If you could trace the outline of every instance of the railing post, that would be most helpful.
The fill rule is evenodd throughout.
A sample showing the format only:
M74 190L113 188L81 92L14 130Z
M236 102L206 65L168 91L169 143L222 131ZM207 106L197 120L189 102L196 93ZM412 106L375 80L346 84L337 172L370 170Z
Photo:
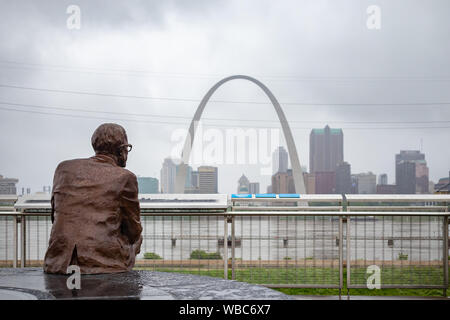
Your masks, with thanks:
M26 218L23 214L21 217L21 268L24 268L26 265L25 261L26 259Z
M343 235L343 218L341 214L339 217L339 297L341 300L341 294L343 287L343 240L344 242ZM341 208L340 211L343 212L347 211L347 200L345 194L342 194Z
M231 265L232 269L232 280L235 280L235 216L232 216L231 219L232 228L231 231L232 251L232 261Z
M449 222L447 214L444 218L444 228L443 232L444 244L443 246L444 250L443 254L444 260L444 288L443 293L446 298L447 294L447 290L449 283L448 277L449 275L448 269L449 263L449 258L448 254L449 246L448 247L449 241L449 232L448 234Z
M343 221L342 216L339 216L339 299L341 299L341 294L343 286Z
M13 268L17 268L18 256L18 216L16 215L14 215L13 220Z
M346 282L347 290L347 297L349 300L349 295L350 277L351 277L350 272L351 263L350 262L351 257L350 246L350 216L347 215L346 218L346 270L347 278Z
M228 279L228 243L227 239L228 235L228 217L229 216L225 215L224 220L224 279Z

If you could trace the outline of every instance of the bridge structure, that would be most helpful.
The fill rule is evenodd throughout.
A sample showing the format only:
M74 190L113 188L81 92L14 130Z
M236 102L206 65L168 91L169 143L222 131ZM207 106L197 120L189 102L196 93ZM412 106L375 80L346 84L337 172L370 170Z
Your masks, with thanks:
M185 141L181 157L181 161L182 161L176 176L175 193L185 193L186 166L189 162L190 155L194 141L197 128L203 112L208 102L217 89L227 82L234 80L246 80L255 84L264 91L272 104L276 112L282 128L284 136L286 140L289 156L292 168L295 192L305 194L306 192L302 171L298 155L293 136L285 115L278 101L271 91L260 81L252 77L244 75L235 75L225 78L216 83L206 94L201 101L195 113L190 125L188 134Z

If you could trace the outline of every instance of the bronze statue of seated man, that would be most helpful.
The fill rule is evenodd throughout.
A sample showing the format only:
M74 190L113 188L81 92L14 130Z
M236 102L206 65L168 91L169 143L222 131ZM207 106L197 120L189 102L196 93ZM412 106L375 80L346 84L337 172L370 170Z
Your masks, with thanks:
M138 198L138 186L136 176L125 168L128 154L132 147L129 143L124 128L116 124L107 123L99 126L94 133L91 140L96 155L90 158L69 160L61 162L55 170L51 203L52 211L51 216L52 228L44 263L44 271L48 273L57 273L66 274L69 265L79 265L82 274L112 273L129 271L133 268L136 255L140 252L142 227L140 221L140 208Z

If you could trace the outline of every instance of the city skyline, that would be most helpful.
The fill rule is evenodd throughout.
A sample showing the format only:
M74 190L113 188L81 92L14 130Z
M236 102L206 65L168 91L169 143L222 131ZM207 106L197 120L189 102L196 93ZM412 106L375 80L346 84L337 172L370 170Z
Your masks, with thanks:
M426 155L430 179L435 182L448 175L450 152L443 142L450 139L450 94L448 78L450 74L450 46L447 40L449 2L443 1L424 4L414 0L382 3L383 20L381 30L367 30L367 4L355 1L342 4L323 2L319 6L300 1L277 3L264 1L207 2L188 6L180 2L170 4L157 2L139 3L131 1L114 5L104 2L79 1L83 19L80 30L67 30L67 3L51 1L2 3L2 12L8 12L0 21L0 86L0 128L0 148L5 151L0 158L0 175L20 179L16 189L29 188L39 192L43 185L51 185L55 168L63 160L93 156L90 139L93 132L102 122L117 122L126 129L133 149L129 156L127 168L139 176L158 177L161 163L174 147L170 137L176 129L186 129L198 104L207 90L223 77L238 74L253 76L264 83L278 99L289 122L302 165L309 168L308 140L311 128L340 127L345 133L344 155L353 172L387 173L390 181L394 181L395 171L394 155L401 150L418 150ZM206 129L279 127L276 115L263 93L251 84L237 80L220 88L212 99L203 119ZM242 171L252 181L259 181L262 191L271 181L270 173L261 177L259 165L219 165L219 192L233 193Z
M339 179L338 170L341 170L341 165L344 166L345 175L351 175L358 185L359 178L364 178L370 174L371 180L370 187L365 187L377 194L379 190L385 190L381 193L405 193L398 186L396 175L398 174L396 169L394 177L394 182L392 176L390 179L391 184L386 184L389 180L389 175L383 172L377 173L370 171L364 171L357 173L350 170L351 164L345 161L336 167L337 172L316 172L313 176L315 175L315 193L342 193L338 190L349 190L343 193L356 193L351 187L339 185L343 181ZM159 178L155 177L138 175L138 182L148 184L152 180L151 184L156 183L158 193L175 193L175 177L180 165L179 160L166 157L163 162ZM282 170L278 170L271 176L271 180L266 186L262 185L261 190L267 190L268 194L273 192L273 184L275 180L280 185L280 173L285 175L281 178L284 184L289 174L292 180L292 170L287 165L288 154L282 146L278 146L273 152L271 158L273 171L281 163L282 167L286 166L286 171ZM215 171L214 175L216 180L213 192L207 188L203 188L205 193L228 193L218 191L220 188L218 174L218 166L200 166L194 171L191 166L186 165L187 171L185 187L186 193L202 193L200 187L199 169L202 168L208 170L213 167ZM405 162L398 160L404 157L408 160L415 161L420 160L420 165L424 165L428 174L428 167L426 167L425 155L418 150L400 150L398 154L395 154L395 162L398 169L398 162ZM18 186L15 186L19 180L15 178L0 176L0 178L10 190L17 189L16 193L20 194ZM253 179L257 181L250 183L244 172L240 179L245 178L248 183L247 188L253 184L253 190L260 190L260 184L259 179ZM415 192L423 192L427 193L429 189L427 188L420 191L418 187L421 182L414 180L414 186ZM414 178L421 178L417 176L417 166L415 163L412 167ZM289 182L291 186L279 193L293 193L293 189L287 190L293 186L293 182ZM326 185L330 182L326 182L331 178L335 189L329 189ZM446 179L445 175L434 181L427 179L427 182L438 183L440 179ZM41 189L33 190L27 187L27 193L41 192ZM305 180L305 186L307 189L307 180L304 174L311 175L310 171L303 172ZM274 160L282 158L284 159L278 163ZM325 182L320 182L323 175ZM329 173L333 173L333 177L329 177ZM324 187L320 187L321 183L325 183ZM311 133L315 132L316 128L313 128ZM191 180L197 178L197 183ZM23 193L26 187L21 187ZM395 192L390 188L395 186ZM362 193L371 193L366 191L361 192ZM326 192L321 189L325 187ZM13 180L14 185L10 184ZM312 193L311 190L306 193ZM236 192L227 192L231 194ZM363 185L367 185L366 181ZM237 193L239 193L239 186Z
M400 154L395 154L395 179L394 184L388 184L388 175L384 173L374 174L371 170L357 173L351 173L351 164L345 161L343 149L344 143L343 132L342 128L331 128L327 125L323 128L313 128L310 133L310 143L309 147L310 157L310 173L303 168L303 176L305 183L306 193L358 193L365 194L388 193L405 193L405 188L410 191L406 193L429 193L433 188L434 182L429 179L429 169L425 160L425 155L417 150L400 150ZM294 193L292 175L292 169L288 169L288 153L283 146L277 146L271 156L272 177L270 182L267 186L267 193ZM404 181L399 164L405 161L414 161L410 181ZM238 182L237 193L249 193L250 183L244 172ZM188 166L185 188L191 185L186 181L191 178L192 168ZM310 186L311 178L315 181ZM259 182L253 183L258 185L257 190L259 190ZM165 162L169 160L171 158L166 158Z

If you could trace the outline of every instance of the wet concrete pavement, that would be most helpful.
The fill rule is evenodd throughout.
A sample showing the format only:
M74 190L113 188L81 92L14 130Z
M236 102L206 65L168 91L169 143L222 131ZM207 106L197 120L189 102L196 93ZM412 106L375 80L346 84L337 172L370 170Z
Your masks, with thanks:
M122 273L95 275L81 275L81 290L69 290L66 283L69 275L55 275L45 274L41 268L34 268L16 269L6 268L0 270L0 300L12 299L14 300L45 299L130 299L153 300L293 300L294 298L277 291L261 286L240 282L210 277L185 274L138 270Z
M41 268L26 268L22 269L0 268L0 300L40 300L63 299L122 299L145 300L339 300L339 296L305 295L286 295L278 291L261 286L235 281L196 275L139 270L123 273L95 275L81 275L81 290L69 290L66 283L69 275L55 275L45 274ZM341 300L450 300L448 297L389 296L353 296L342 295Z

